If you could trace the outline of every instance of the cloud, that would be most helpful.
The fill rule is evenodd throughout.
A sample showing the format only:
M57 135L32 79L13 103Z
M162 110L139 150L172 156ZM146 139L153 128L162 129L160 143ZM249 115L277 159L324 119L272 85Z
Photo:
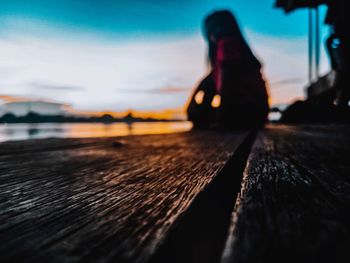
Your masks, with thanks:
M186 93L190 91L192 89L188 87L178 87L168 86L166 87L154 90L155 92L167 94L180 93Z
M59 91L82 91L86 90L86 88L77 86L61 85L44 82L36 81L32 81L34 82L29 82L27 85L30 87L38 89L48 90Z
M187 93L192 90L193 87L181 87L168 86L161 88L157 88L148 90L136 89L119 89L117 90L118 92L135 94L135 93L139 93L162 94L172 94L183 93Z
M20 96L4 95L0 95L0 104L4 104L22 102L43 102L47 103L64 105L68 107L70 106L70 105L56 101L52 99L41 99L29 97Z
M303 84L305 81L305 79L300 77L298 78L293 78L278 80L271 83L270 84L270 85L277 86L277 85L279 86L287 84Z
M0 102L8 103L13 102L22 101L27 100L27 98L15 96L7 95L0 95Z

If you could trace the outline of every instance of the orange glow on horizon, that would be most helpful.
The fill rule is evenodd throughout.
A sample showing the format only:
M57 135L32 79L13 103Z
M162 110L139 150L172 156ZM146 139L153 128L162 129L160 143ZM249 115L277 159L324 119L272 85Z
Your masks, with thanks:
M302 97L298 97L292 98L292 99L288 97L284 98L280 98L277 100L273 98L269 97L269 103L270 107L272 107L276 105L280 105L284 104L289 105L299 100L304 100L304 98Z
M155 122L151 123L134 123L129 125L124 123L120 123L107 125L85 124L76 124L70 125L69 130L66 131L66 136L69 137L89 138L94 137L103 137L122 136L133 135L156 134L164 134L178 132L182 132L190 130L193 125L189 122L179 122L175 123L161 122Z
M167 109L156 111L147 111L133 110L119 111L121 112L113 111L84 111L72 109L69 110L69 113L76 115L91 116L102 116L106 114L110 115L116 118L121 118L126 116L131 113L133 117L140 118L145 118L166 119L179 119L184 120L186 119L185 112L184 108L182 106L181 108L173 109Z

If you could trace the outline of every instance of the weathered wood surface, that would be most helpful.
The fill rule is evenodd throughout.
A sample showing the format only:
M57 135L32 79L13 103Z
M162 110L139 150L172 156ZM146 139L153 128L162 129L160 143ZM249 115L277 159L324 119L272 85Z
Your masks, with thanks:
M143 262L147 261L164 239L167 234L188 209L199 194L204 191L231 157L247 135L243 132L218 133L204 132L146 136L138 136L110 139L51 139L34 141L2 143L0 150L0 262Z
M241 192L237 198L232 220L232 225L222 262L350 262L350 126L315 126L271 126L259 134L249 157L243 180Z

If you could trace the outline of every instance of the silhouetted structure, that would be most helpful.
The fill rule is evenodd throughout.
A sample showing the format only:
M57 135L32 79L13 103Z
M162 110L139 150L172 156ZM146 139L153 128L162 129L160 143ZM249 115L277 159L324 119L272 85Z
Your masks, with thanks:
M283 8L286 13L290 12L300 8L316 8L320 5L324 4L328 6L328 9L325 23L330 26L330 33L326 42L326 46L328 51L332 68L336 73L334 85L335 92L331 100L335 102L336 106L338 107L338 111L344 114L349 111L350 89L350 39L349 16L350 18L349 9L349 1L345 0L276 0L276 7Z
M208 54L211 70L208 76L203 79L195 91L193 95L187 111L189 120L193 122L195 127L209 127L215 125L226 128L260 127L265 123L268 111L268 98L265 83L260 72L262 66L249 47L242 34L235 18L230 11L225 10L212 13L205 19L204 26L204 31L208 44L209 54Z

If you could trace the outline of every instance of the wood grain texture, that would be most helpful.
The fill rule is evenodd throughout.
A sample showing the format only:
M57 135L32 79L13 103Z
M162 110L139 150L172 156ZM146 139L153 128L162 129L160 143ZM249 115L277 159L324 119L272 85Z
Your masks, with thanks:
M162 242L172 227L183 215L195 199L208 185L232 156L247 134L243 132L220 133L207 131L203 132L147 136L138 136L110 139L52 139L22 142L3 143L0 152L0 262L146 262Z
M242 184L241 192L237 198L232 220L231 230L221 262L350 262L349 254L350 242L350 126L329 126L315 125L313 126L271 126L259 134L249 157Z

